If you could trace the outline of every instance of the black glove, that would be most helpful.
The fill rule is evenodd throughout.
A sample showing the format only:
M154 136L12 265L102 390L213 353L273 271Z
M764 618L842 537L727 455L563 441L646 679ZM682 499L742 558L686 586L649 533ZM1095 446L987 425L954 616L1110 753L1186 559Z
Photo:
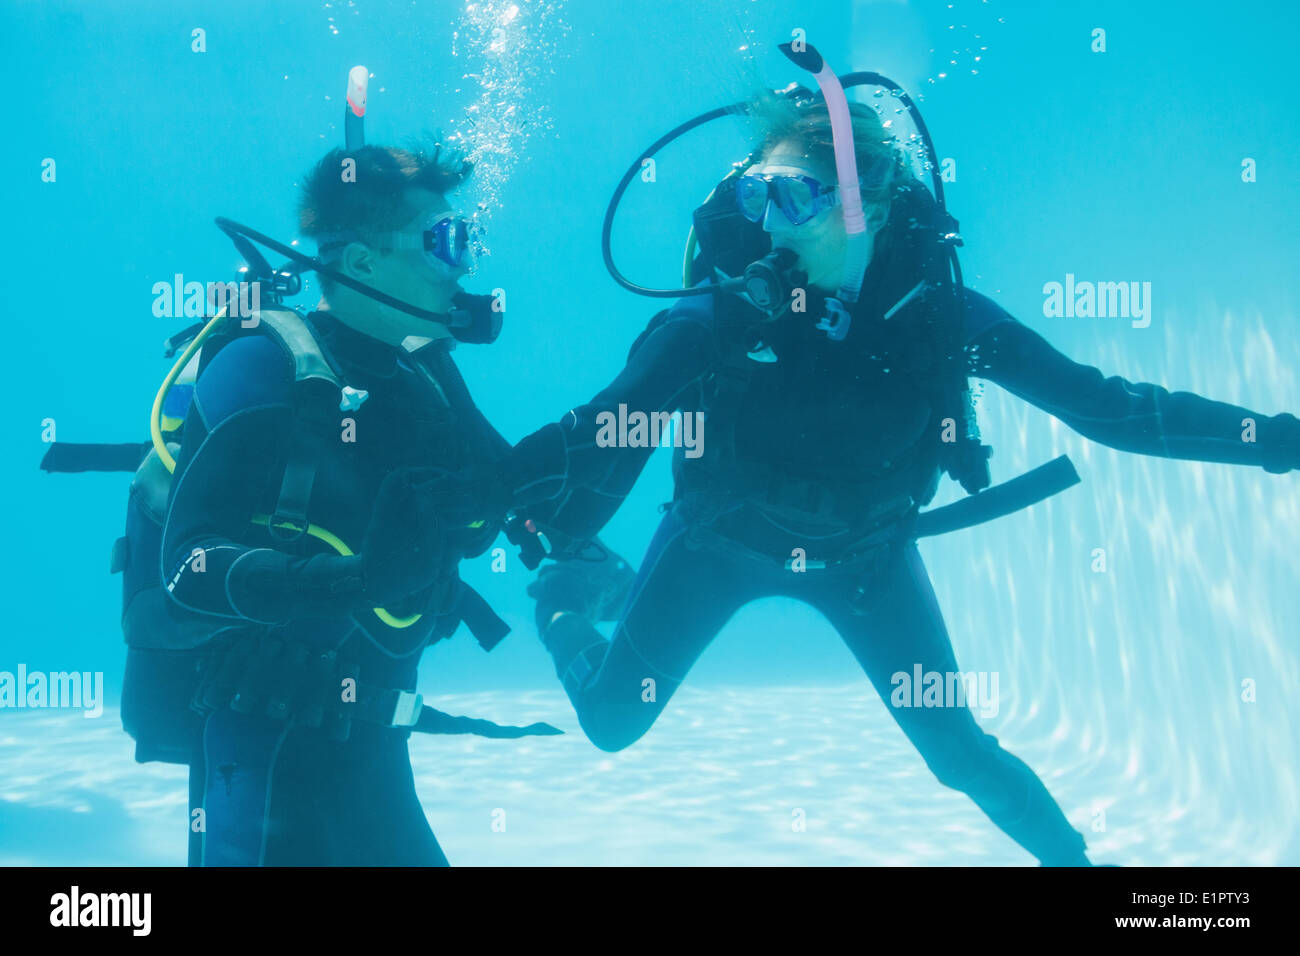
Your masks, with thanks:
M427 492L428 485L435 477L435 469L413 468L390 472L380 487L360 554L364 593L379 606L398 601L429 586L437 576L445 559L440 514L442 510Z
M537 600L536 616L540 633L544 633L554 615L560 612L575 612L592 623L617 620L627 602L636 579L636 571L624 560L594 537L586 542L584 548L574 550L569 557L543 567L536 578L526 589L528 595Z
M510 505L510 493L505 474L496 465L474 465L456 472L428 468L415 486L416 493L452 527L465 527L480 521L497 522L504 517Z
M403 469L387 475L378 493L361 549L352 555L321 554L300 558L272 548L257 548L235 559L226 576L225 589L234 610L243 617L260 622L277 623L314 618L334 618L394 603L429 586L439 575L444 555L434 503L418 489L433 476L433 469Z
M509 491L508 504L510 508L519 508L544 502L561 494L568 479L568 448L564 427L557 423L551 423L524 438L511 449L501 465L502 478Z

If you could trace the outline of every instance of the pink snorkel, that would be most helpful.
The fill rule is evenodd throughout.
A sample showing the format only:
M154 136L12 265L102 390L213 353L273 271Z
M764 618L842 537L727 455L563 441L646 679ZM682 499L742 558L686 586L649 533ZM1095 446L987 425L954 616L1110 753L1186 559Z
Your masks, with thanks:
M803 43L802 51L796 51L791 43L779 44L780 51L795 64L813 75L821 91L830 115L840 198L846 228L847 244L845 267L836 299L827 299L827 305L831 312L817 327L826 331L832 340L840 341L847 335L850 318L844 306L858 300L870 254L848 103L839 79L814 47Z

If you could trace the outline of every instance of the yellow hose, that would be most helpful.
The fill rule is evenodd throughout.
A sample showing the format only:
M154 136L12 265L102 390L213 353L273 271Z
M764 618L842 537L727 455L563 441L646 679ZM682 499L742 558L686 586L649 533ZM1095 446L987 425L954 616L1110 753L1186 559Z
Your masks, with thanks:
M171 473L175 472L176 462L166 446L161 427L162 408L167 394L181 373L227 314L228 309L224 308L209 321L190 343L164 380L155 398L151 412L150 429L154 449L165 468ZM306 533L330 546L340 555L351 556L355 553L337 536L325 529L313 524L308 524ZM409 627L421 619L420 613L401 619L383 608L373 608L374 612L379 619L390 627L400 629ZM269 526L270 516L261 514L252 516L254 523ZM275 527L296 530L296 526L288 522L278 523Z
M344 556L351 556L355 553L339 538L331 532L317 525L309 523L306 528L306 534L327 544ZM380 620L392 627L400 629L408 627L420 620L421 615L417 614L403 618L396 617L384 608L373 608ZM270 527L270 515L258 514L252 517L254 523ZM290 530L299 530L298 526L290 522L282 521L276 523L275 527Z
M166 446L162 435L161 422L162 408L167 394L183 370L217 326L227 316L227 308L223 309L209 321L190 343L164 380L155 398L151 411L150 428L154 449L164 466L170 473L174 473L176 463Z
M692 262L697 246L697 240L694 225L692 225L688 234L683 260L682 271L682 282L683 288L689 288L692 286L691 277L691 270Z

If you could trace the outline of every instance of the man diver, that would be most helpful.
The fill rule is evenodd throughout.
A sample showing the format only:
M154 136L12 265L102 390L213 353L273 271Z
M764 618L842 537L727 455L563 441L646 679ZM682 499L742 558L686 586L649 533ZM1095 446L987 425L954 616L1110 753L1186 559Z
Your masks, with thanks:
M499 531L503 513L479 513L457 523L444 517L428 487L439 473L496 462L510 447L477 410L449 353L454 343L449 325L420 318L386 304L384 296L428 313L449 314L465 299L458 282L470 266L470 232L446 199L471 169L449 152L364 146L328 153L308 176L300 208L300 229L319 244L323 294L315 311L269 335L269 320L232 338L202 367L184 428L163 535L164 582L174 608L219 622L198 696L207 712L200 754L191 765L191 807L203 809L189 848L193 865L447 865L415 792L406 738L431 714L414 693L419 656L429 643L450 635L463 619L488 648L508 630L457 577L457 562L485 551ZM298 380L330 380L335 383L306 401Z
M951 433L962 417L955 400L969 373L996 383L1092 439L1117 449L1155 456L1260 466L1275 474L1300 467L1300 422L1123 379L1071 361L987 298L968 289L961 302L960 341L945 343L944 293L934 276L950 231L873 109L834 98L824 85L825 99L789 97L753 110L767 130L746 168L725 180L696 215L697 231L714 222L714 249L704 248L705 286L721 286L753 259L767 270L740 294L690 296L656 317L634 345L624 370L589 402L523 440L504 463L494 496L505 498L551 540L557 560L578 556L627 495L653 449L601 447L595 439L600 415L615 410L705 412L704 456L674 459L675 495L632 584L619 560L565 560L546 566L533 586L539 631L586 735L603 751L624 749L647 731L711 640L742 605L767 595L796 598L818 609L841 635L883 700L890 700L892 673L959 669L916 543L918 509L933 498L943 469L974 493L988 485L985 453L958 463ZM941 783L968 794L995 824L1045 865L1090 865L1084 842L1035 773L983 730L966 707L889 708ZM757 309L766 278L785 273L791 295ZM802 553L822 569L795 574L791 558ZM1246 417L1258 423L1255 443L1241 440ZM618 620L611 640L593 626L598 620ZM851 183L859 228L846 227ZM807 296L805 311L789 306L798 295Z

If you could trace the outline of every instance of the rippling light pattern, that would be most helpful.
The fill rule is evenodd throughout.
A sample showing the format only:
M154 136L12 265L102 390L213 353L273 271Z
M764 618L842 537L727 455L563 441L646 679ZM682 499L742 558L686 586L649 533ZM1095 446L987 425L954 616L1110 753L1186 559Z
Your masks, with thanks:
M921 543L963 669L1000 671L1002 710L989 729L1013 752L1048 744L1031 763L1054 791L1065 788L1085 802L1065 807L1075 825L1087 828L1103 809L1105 829L1084 834L1106 857L1123 863L1237 865L1299 862L1300 784L1295 702L1300 692L1300 627L1295 536L1300 527L1300 494L1295 475L1271 476L1260 469L1129 455L1089 442L1050 417L992 385L985 388L980 413L984 435L995 447L994 478L1002 481L1062 452L1074 459L1084 483L1036 507L991 524ZM1150 330L1097 337L1092 349L1073 348L1073 357L1133 381L1156 382L1269 414L1300 404L1300 342L1291 334L1296 316L1245 316L1206 305L1221 329L1216 336L1212 317L1168 312ZM1162 359L1145 365L1133 359L1134 338L1145 334L1163 336ZM1106 571L1095 571L1095 549L1105 550ZM1052 339L1045 319L1027 323Z

